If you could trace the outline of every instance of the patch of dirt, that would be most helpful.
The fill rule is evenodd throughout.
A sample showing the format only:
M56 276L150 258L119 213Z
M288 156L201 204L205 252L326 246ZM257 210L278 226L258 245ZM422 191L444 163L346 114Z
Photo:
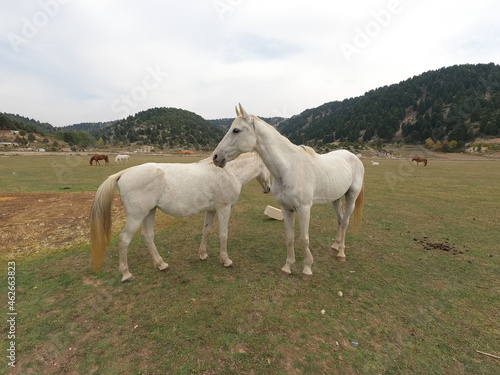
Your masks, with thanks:
M442 251L449 252L454 255L461 254L465 254L464 250L460 249L455 246L455 244L451 244L447 241L441 242L434 242L428 241L428 240L427 236L422 239L413 238L415 239L413 240L422 245L425 250L438 250Z
M80 244L89 243L89 212L95 193L45 192L41 193L0 193L0 258L14 258L52 253ZM125 214L119 193L116 193L112 212L113 224L125 221Z

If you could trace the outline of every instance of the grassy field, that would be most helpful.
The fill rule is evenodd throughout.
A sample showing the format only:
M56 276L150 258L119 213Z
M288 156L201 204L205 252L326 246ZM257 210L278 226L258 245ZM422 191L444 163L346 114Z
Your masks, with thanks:
M83 192L88 191L95 191L102 181L111 174L123 169L126 165L114 164L116 154L109 154L109 165L105 167L104 162L100 161L101 165L90 167L89 162L91 155L83 154L26 154L6 153L0 160L0 172L2 176L2 192L27 192L60 191L65 188L71 191ZM198 156L181 156L138 154L133 154L127 167L148 162L193 162L203 158Z
M172 268L166 273L155 270L142 237L133 238L129 254L129 265L137 280L131 283L120 284L116 236L110 244L103 273L91 273L88 245L41 258L16 260L16 368L9 368L5 354L0 363L0 373L19 374L498 374L500 361L475 351L500 355L500 269L498 195L500 180L500 161L430 161L427 167L411 165L408 160L380 160L379 167L366 163L364 220L359 235L347 234L347 263L338 263L330 249L336 226L330 205L313 207L310 234L314 276L309 282L300 279L302 255L299 251L293 275L284 279L279 271L285 261L284 224L262 215L266 204L277 206L271 195L263 195L256 181L245 187L231 215L228 252L236 267L226 270L218 261L218 237L215 225L209 243L209 260L201 262L197 255L204 216L176 219L158 213L156 241L159 251ZM3 191L57 191L66 186L72 191L94 191L107 176L122 167L114 166L89 169L86 157L72 159L63 156L19 157L0 159ZM2 353L8 353L7 304L2 303ZM159 161L191 161L199 159L161 157ZM133 163L152 161L150 156L134 157ZM3 287L2 300L7 300L7 284ZM7 264L2 264L3 274L7 273Z

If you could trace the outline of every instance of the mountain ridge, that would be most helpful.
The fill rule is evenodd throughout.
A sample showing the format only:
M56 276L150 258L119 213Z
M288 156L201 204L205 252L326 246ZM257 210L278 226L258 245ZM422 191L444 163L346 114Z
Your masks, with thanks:
M362 96L326 103L315 108L308 109L278 125L278 130L294 143L318 146L341 141L356 142L360 141L369 142L379 139L388 142L402 139L405 143L422 144L430 137L435 141L454 140L458 142L469 142L479 137L500 135L500 66L491 64L459 65L426 72L395 84L368 91Z
M456 65L426 72L397 83L370 90L361 96L325 103L317 107L308 109L288 119L261 117L267 122L274 126L293 142L319 148L338 142L402 142L412 144L423 144L430 138L436 142L455 141L462 144L481 138L500 137L500 66L493 63ZM42 134L86 131L97 140L101 138L105 144L112 145L150 144L162 148L183 147L207 149L215 146L222 137L234 118L207 120L193 112L167 106L145 110L121 120L96 123L83 123L57 127L18 115L0 113L0 129L22 130L28 133L36 132Z

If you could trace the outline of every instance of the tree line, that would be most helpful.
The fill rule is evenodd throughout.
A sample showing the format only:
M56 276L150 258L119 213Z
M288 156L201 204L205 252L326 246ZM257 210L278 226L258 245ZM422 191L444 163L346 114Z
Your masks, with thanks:
M500 137L500 66L492 64L458 65L427 72L398 83L371 90L359 97L326 103L316 108L309 109L289 119L277 118L263 118L296 144L306 144L317 148L341 142L361 143L380 142L402 142L412 144L424 144L430 140L436 145L443 145L442 150L448 150L450 142L453 150L460 150L467 143L478 137ZM0 113L0 129L21 130L27 133L49 134L68 144L74 149L108 146L151 145L161 149L177 147L209 150L218 143L234 119L205 120L195 113L180 109L162 107L149 109L123 119L106 123L83 123L61 128L17 115Z
M500 136L500 66L492 64L459 65L428 72L399 83L369 91L362 96L328 103L316 108L310 109L281 123L277 128L280 132L291 139L294 143L320 146L335 142L372 142L378 140L386 142L400 141L413 144L423 144L429 137L435 142L444 142L455 141L460 144L465 144L480 136Z
M96 133L105 143L118 146L128 146L132 144L142 144L153 145L160 149L174 148L178 147L200 149L212 149L220 140L224 134L224 130L220 127L212 124L195 113L181 109L160 107L162 108L154 108L140 112L135 115L119 121L113 125L99 130Z

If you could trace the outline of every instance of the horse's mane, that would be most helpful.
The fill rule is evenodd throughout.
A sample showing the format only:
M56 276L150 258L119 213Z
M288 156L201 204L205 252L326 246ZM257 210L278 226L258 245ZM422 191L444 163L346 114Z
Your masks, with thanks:
M300 145L301 148L310 155L313 156L317 156L317 155L316 151L312 148L308 146L302 145Z
M302 145L298 146L301 147L305 152L314 157L314 156L318 156L317 155L316 151L312 148L308 146ZM255 115L248 115L251 117L269 126L273 129L279 134L281 135L281 133L279 133L275 127L269 124ZM284 138L288 140L285 136Z

